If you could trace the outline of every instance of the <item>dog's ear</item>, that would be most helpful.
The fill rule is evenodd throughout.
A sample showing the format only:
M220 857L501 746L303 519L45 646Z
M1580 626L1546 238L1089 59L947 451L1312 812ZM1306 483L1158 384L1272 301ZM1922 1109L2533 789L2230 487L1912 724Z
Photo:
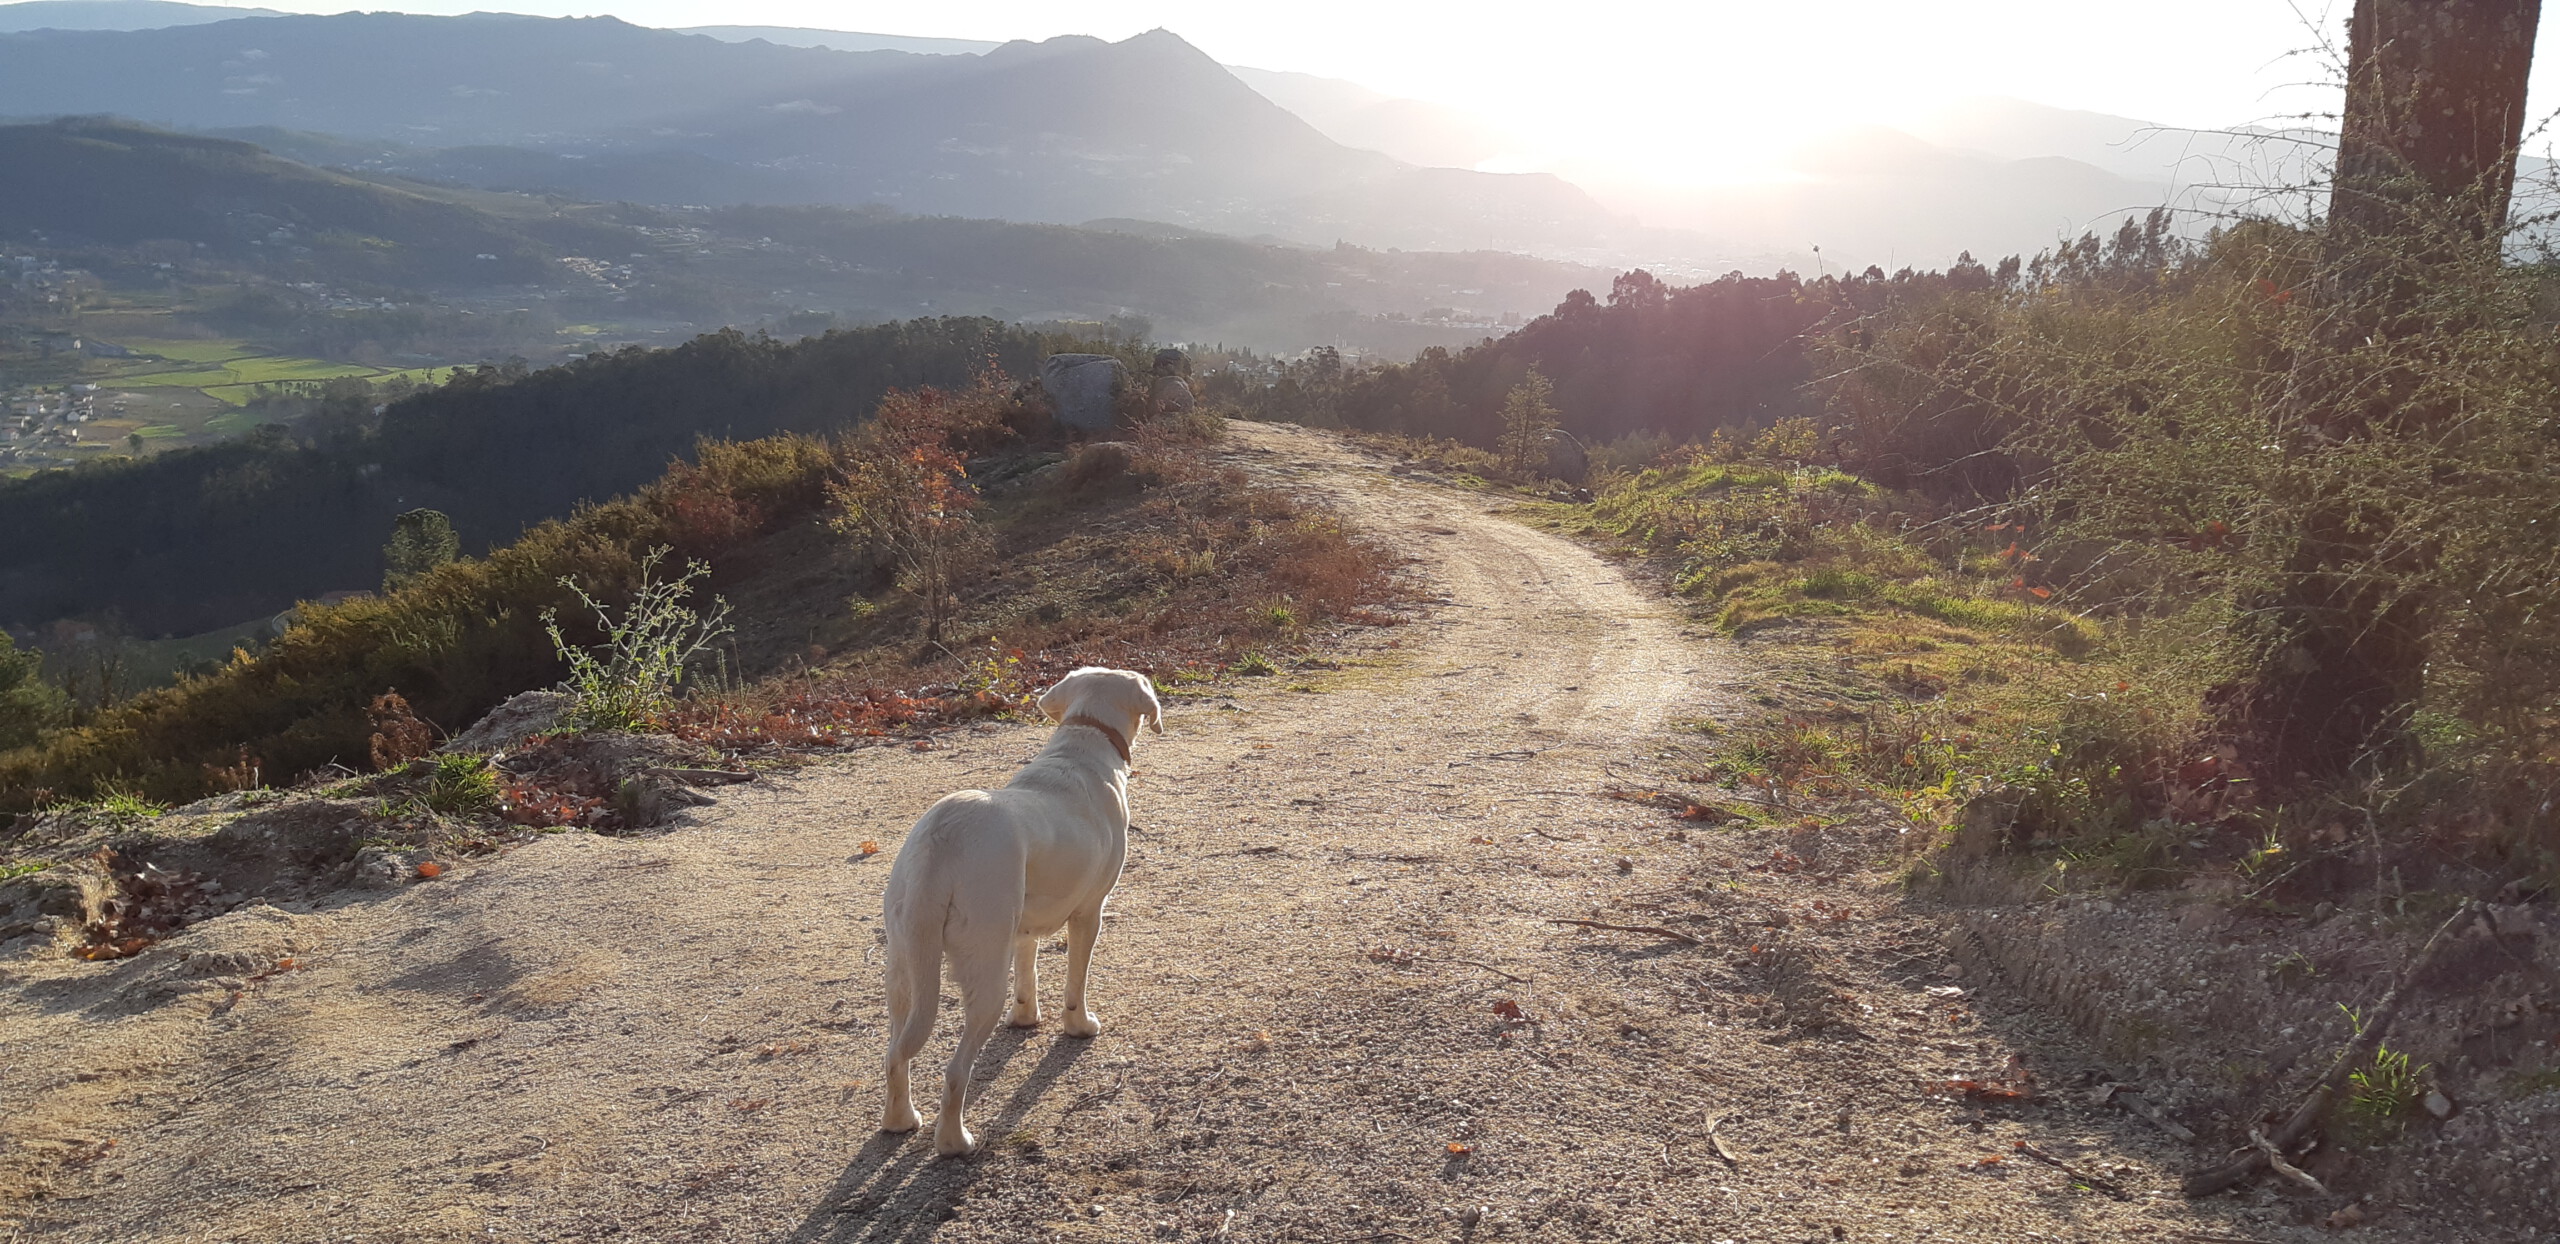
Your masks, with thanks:
M1150 680L1141 675L1139 679L1139 685L1145 700L1145 707L1141 714L1141 723L1149 727L1153 733L1161 735L1163 731L1162 723L1163 709Z
M1061 722L1070 710L1072 697L1066 693L1067 681L1063 679L1042 693L1035 702L1036 706L1051 723Z

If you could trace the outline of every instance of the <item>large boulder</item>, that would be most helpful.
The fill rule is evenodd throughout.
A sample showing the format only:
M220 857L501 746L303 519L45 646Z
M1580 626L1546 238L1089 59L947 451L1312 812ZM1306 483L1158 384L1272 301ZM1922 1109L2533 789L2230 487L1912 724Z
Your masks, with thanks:
M1570 435L1559 432L1548 435L1544 444L1545 458L1544 470L1547 477L1578 486L1587 482L1589 474L1589 455L1584 446Z
M1047 357L1041 368L1041 383L1060 422L1083 430L1108 431L1116 425L1116 401L1127 380L1126 367L1115 357L1092 354L1057 354Z
M534 736L557 731L573 705L571 696L557 690L536 690L517 694L493 709L470 728L453 737L440 750L447 753L487 753L511 750Z
M1153 378L1149 393L1149 401L1153 416L1160 417L1192 413L1195 403L1194 395L1186 381L1179 376L1164 375Z
M1158 351L1154 359L1148 395L1151 418L1190 413L1194 407L1194 395L1183 375L1187 360L1182 350L1169 348Z

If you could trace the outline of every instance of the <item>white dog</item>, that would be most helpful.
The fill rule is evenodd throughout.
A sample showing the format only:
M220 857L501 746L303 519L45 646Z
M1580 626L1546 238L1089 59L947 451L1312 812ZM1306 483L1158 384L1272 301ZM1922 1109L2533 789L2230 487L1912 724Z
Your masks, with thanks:
M1008 958L1013 966L1012 1026L1027 1027L1040 1023L1035 958L1039 938L1066 926L1070 951L1062 1028L1071 1037L1097 1036L1100 1026L1085 1004L1086 977L1104 906L1125 861L1129 820L1126 792L1131 740L1143 724L1162 734L1160 705L1145 675L1086 666L1068 674L1038 698L1038 708L1059 726L1039 754L998 791L959 791L937 801L916 823L893 865L884 894L889 1042L883 1061L887 1098L882 1128L895 1133L920 1126L910 1087L910 1063L929 1039L935 1025L944 955L961 990L964 1020L957 1049L946 1067L934 1147L943 1156L966 1154L977 1146L961 1116L972 1063L999 1015Z

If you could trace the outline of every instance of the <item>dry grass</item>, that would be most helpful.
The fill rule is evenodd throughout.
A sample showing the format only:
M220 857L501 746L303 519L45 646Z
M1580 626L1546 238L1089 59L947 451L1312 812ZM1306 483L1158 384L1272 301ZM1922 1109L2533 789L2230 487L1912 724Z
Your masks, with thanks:
M2230 814L2231 773L2207 760L2195 706L2216 670L2160 638L2056 608L2011 525L1940 519L1922 499L1888 493L1852 476L1727 444L1674 455L1674 464L1614 478L1592 506L1534 505L1530 511L1550 525L1646 561L1718 629L1744 640L1773 670L1751 717L1727 727L1710 770L1715 779L1786 807L1813 810L1826 801L1885 801L1922 829L1950 829L1967 800L1994 790L2020 800L2020 837L2104 843L2160 815L2216 818Z
M1032 689L1080 664L1140 669L1171 689L1268 667L1272 658L1306 651L1338 627L1394 624L1405 593L1395 574L1398 556L1354 533L1337 516L1278 490L1254 484L1200 443L1149 429L1130 443L1083 447L1046 479L1026 471L987 492L984 515L994 555L961 590L943 643L920 642L916 607L885 587L862 560L805 533L785 533L751 558L767 572L723 587L747 618L739 662L754 681L688 703L669 722L678 735L726 747L828 747L917 734L1019 708Z

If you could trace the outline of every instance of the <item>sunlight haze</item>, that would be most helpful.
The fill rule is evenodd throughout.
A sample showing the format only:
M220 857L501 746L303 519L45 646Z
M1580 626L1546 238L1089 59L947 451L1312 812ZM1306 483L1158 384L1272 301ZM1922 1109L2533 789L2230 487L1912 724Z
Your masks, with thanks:
M2344 6L2319 0L2165 0L2136 14L2118 7L1979 0L1923 5L1875 0L1779 5L1729 1L1671 5L1612 0L1580 5L1363 3L1317 0L1288 7L1111 0L1074 7L1004 0L934 5L767 0L721 5L694 0L632 0L610 5L424 0L405 11L459 13L494 7L547 15L611 14L647 26L772 25L1001 41L1083 33L1113 40L1163 26L1226 63L1323 75L1479 113L1519 138L1522 149L1486 165L1497 170L1547 168L1610 179L1636 177L1677 184L1760 179L1796 144L1847 125L1902 125L1948 101L1988 94L2184 127L2207 128L2276 122L2335 110L2330 59L2312 48L2337 34ZM270 7L328 13L336 6L287 1Z

